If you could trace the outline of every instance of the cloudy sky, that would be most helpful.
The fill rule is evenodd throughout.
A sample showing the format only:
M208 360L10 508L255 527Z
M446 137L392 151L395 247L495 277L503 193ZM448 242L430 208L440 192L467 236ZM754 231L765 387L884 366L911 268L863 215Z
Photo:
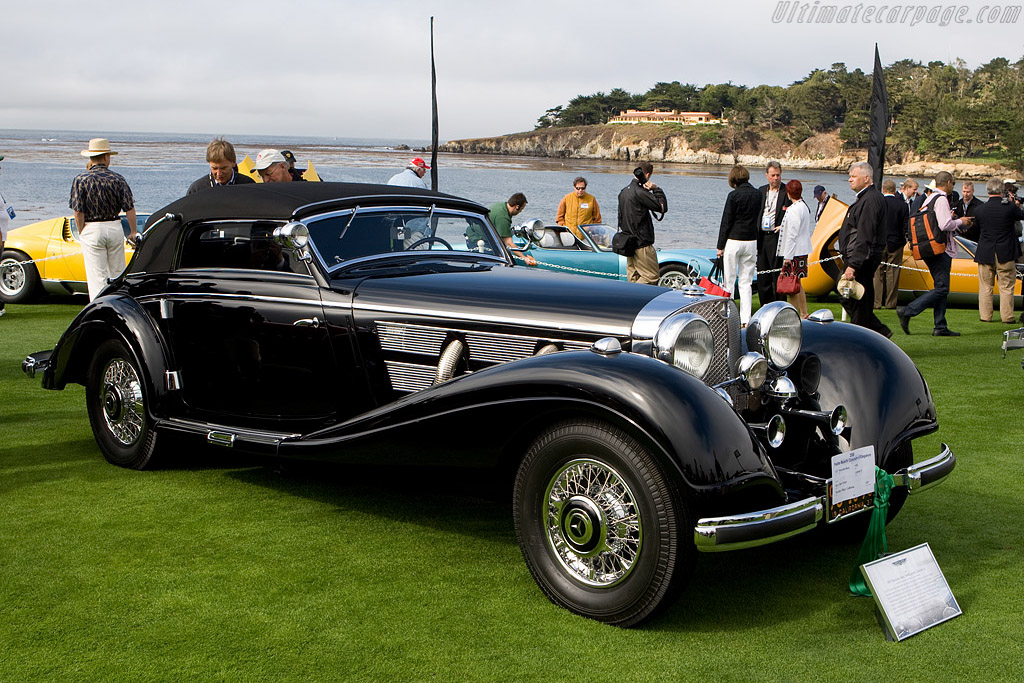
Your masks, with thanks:
M871 4L825 0L798 3L773 1L687 2L680 0L467 2L452 0L350 0L152 1L9 0L3 10L1 128L16 128L430 139L429 16L434 16L441 138L445 140L530 130L542 112L575 96L620 87L642 93L659 81L785 85L838 61L870 72L876 40L884 64L907 58L923 62L962 59L972 69L998 56L1016 61L1024 55L1024 19L1009 6L971 0L961 4ZM815 21L827 5L836 9L831 24Z

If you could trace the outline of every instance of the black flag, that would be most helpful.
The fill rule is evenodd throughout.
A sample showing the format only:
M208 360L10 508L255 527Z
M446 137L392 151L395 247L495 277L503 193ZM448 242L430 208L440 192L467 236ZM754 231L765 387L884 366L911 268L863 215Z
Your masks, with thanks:
M438 120L436 86L436 73L434 61L433 17L430 17L431 67L432 112L432 136L431 171L431 190L438 191L438 172L437 165L438 143L439 132L438 131Z
M870 126L868 150L868 161L874 172L873 180L876 188L880 188L883 176L883 168L885 156L885 138L889 123L889 115L888 100L883 71L876 42L875 48L873 80L870 104Z

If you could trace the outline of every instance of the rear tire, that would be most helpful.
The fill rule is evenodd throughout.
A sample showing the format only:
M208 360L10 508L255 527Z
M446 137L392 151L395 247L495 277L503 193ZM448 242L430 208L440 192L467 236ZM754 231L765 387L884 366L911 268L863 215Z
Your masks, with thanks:
M536 440L519 467L515 483L513 506L516 533L523 557L539 587L552 602L580 615L613 625L630 626L645 620L669 604L691 577L697 553L692 537L693 519L682 495L645 448L625 432L597 421L570 420L551 427Z
M41 289L41 281L35 263L25 263L31 260L25 253L12 250L4 250L0 259L0 299L5 303L20 304L29 303L38 297Z
M121 341L112 339L104 342L99 346L88 371L86 398L89 418L97 444L109 462L122 467L141 470L153 467L156 451L157 437L146 410L147 399L143 373L132 354Z

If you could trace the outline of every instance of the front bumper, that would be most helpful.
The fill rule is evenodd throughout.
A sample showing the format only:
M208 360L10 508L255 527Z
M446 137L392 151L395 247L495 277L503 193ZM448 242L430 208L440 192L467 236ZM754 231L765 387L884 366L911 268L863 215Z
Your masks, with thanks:
M699 519L694 530L694 540L698 550L705 552L721 552L758 546L778 541L815 528L823 519L829 504L826 496L816 496L774 508L730 516ZM896 472L893 476L895 486L904 487L911 493L927 489L944 481L954 469L956 460L948 445L943 443L939 455Z
M22 369L24 373L30 377L35 377L37 372L44 372L49 367L51 360L52 350L45 350L29 355L22 363Z

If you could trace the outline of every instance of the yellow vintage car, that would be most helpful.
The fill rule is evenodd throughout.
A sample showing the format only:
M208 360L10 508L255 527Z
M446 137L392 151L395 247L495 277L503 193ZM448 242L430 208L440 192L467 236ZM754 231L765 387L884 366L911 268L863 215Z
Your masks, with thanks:
M7 303L29 303L45 293L64 295L88 291L78 229L74 217L66 216L42 221L10 230L0 260L0 299ZM137 214L137 230L141 233L149 214ZM130 232L127 218L122 214L121 221L126 238ZM134 250L126 244L126 264Z
M826 206L812 236L812 249L809 258L808 276L800 282L808 296L824 296L835 290L836 284L845 266L841 258L832 259L838 256L838 233L849 206L833 196ZM954 304L977 305L979 281L977 264L973 260L977 247L976 243L961 236L955 236L957 253L952 263L949 302ZM933 288L933 281L926 264L922 261L914 258L908 245L902 257L899 285L900 299L910 299ZM1021 280L1018 276L1014 290L1015 307L1022 306ZM994 287L994 305L998 306L998 290ZM1024 272L1024 265L1018 264L1018 272Z

